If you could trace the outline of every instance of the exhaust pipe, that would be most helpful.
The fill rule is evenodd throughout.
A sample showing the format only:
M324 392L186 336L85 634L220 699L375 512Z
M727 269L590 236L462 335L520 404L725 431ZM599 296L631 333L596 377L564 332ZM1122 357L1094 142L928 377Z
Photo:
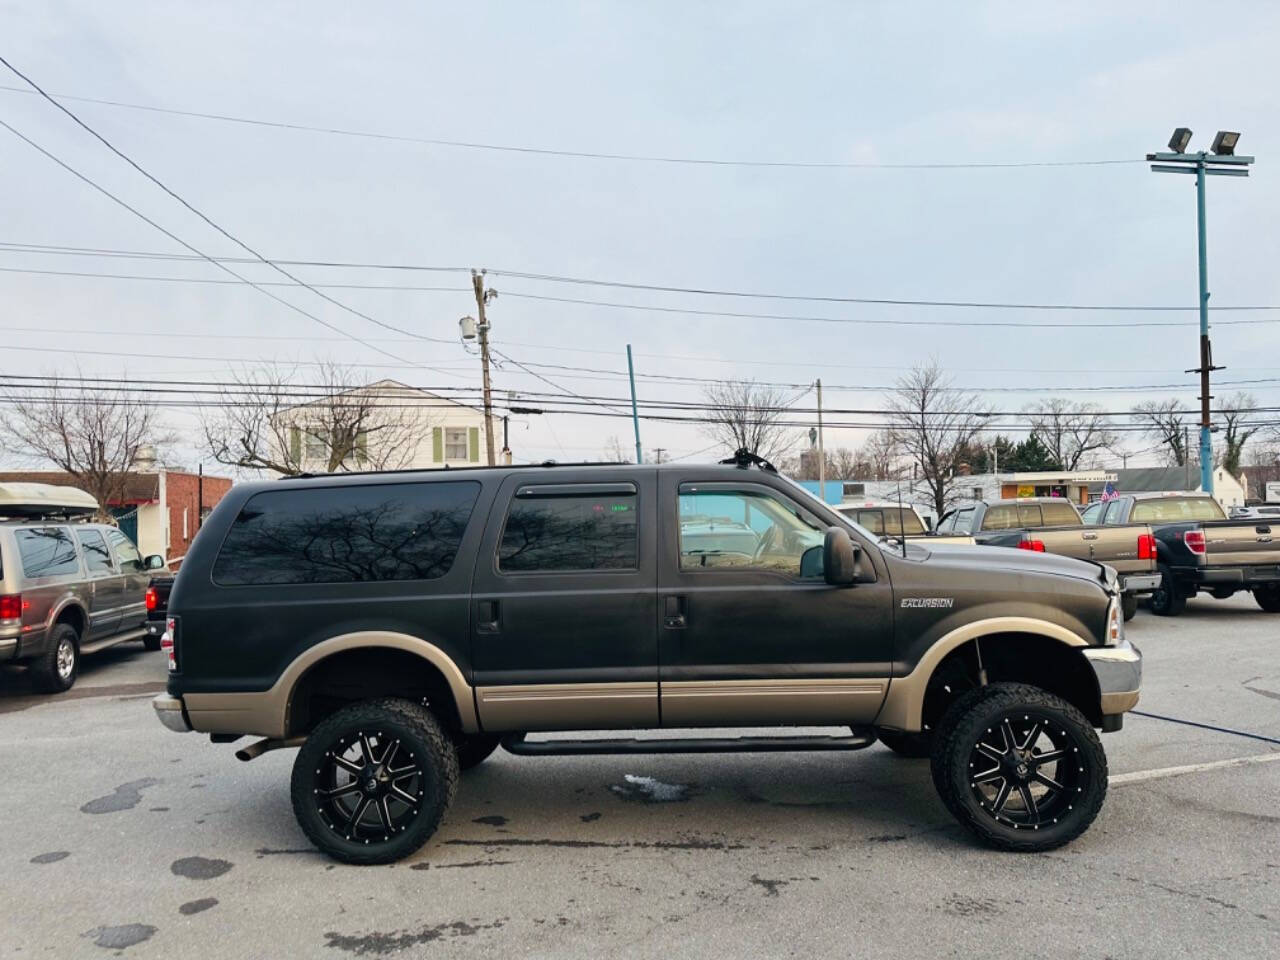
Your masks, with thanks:
M244 763L256 758L269 751L285 748L298 747L306 740L303 736L282 739L272 738L264 738L236 751L235 756Z

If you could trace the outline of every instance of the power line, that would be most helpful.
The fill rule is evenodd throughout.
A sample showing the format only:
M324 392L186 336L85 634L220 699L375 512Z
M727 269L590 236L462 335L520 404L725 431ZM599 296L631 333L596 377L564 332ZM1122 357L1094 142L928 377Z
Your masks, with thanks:
M959 327L1037 330L1052 329L1090 329L1184 327L1187 321L1019 322L849 317L732 311L621 302L616 301L553 296L520 291L502 290L502 296L538 301L687 316L898 327ZM73 271L10 267L0 267L2 273L173 283L228 285L247 284L247 280L231 281L208 278ZM340 283L259 282L251 284L256 290L264 286L302 287L330 300L320 289L379 290L391 292L468 292L464 287ZM1280 323L1280 318L1215 320L1217 326ZM407 335L411 339L435 342L454 342L412 333L374 319L378 325ZM1197 308L1131 307L1081 307L1090 310L1193 310ZM911 303L928 306L958 306L964 304L918 301L894 301L899 305ZM1280 307L1218 308L1235 311L1271 311ZM359 311L351 311L362 317L369 318ZM886 303L867 300L858 303ZM1030 309L1058 309L1050 306Z
M416 334L377 319L351 307L331 296L312 287L282 267L269 261L256 250L224 228L127 155L68 108L52 97L30 78L0 55L0 62L34 89L37 93L123 161L187 210L234 244L298 285L306 288L327 302L351 314L389 330L411 336ZM195 254L199 251L189 247ZM370 347L381 352L380 348Z
M0 118L1 126L53 162L74 176L187 249L203 257L220 269L275 301L337 333L378 353L399 360L396 355L371 344L352 334L241 276L229 267L209 257L128 203L68 164Z
M1198 306L1168 305L1016 302L948 299L879 298L860 296L808 295L691 287L610 280L487 268L488 274L523 280L702 296L883 306L918 306L944 308L1094 312L1198 312ZM170 260L185 258L175 255L144 252L3 242L0 247L15 252ZM470 268L447 266L348 261L273 259L268 263L325 268L447 272L469 272ZM1219 312L1280 312L1280 305L1214 305L1211 310ZM646 305L622 304L563 298L562 302L649 309ZM247 258L214 258L222 262L264 262ZM765 315L765 319L797 319L790 317ZM504 296L518 295L504 290ZM731 316L752 316L740 314L725 314ZM541 299L556 300L548 295Z
M261 127L452 148L578 159L721 167L823 170L953 170L1114 166L1144 163L1141 158L1083 160L1025 161L916 162L898 163L843 161L764 160L685 157L664 155L582 151L392 134L281 121L275 121L217 113L169 108L100 98L56 94L47 96L52 99L91 103L112 107ZM0 90L26 94L32 91L0 84Z

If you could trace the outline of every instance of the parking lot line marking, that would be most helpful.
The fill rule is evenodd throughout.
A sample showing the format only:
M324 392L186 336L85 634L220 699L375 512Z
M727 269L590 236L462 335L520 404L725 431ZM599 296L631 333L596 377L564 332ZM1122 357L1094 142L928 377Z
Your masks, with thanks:
M1113 775L1109 777L1109 786L1116 786L1233 767L1261 764L1280 760L1280 752L1187 765L1170 767Z

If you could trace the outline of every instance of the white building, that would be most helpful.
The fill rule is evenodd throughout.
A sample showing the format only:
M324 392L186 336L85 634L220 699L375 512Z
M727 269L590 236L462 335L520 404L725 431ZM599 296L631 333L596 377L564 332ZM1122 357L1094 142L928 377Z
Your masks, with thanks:
M385 380L287 409L276 416L272 425L275 444L288 446L287 455L278 451L281 460L298 465L304 472L329 473L334 442L353 450L338 469L345 470L389 469L425 469L484 464L487 459L483 410L391 380ZM497 455L498 462L506 462L504 455Z

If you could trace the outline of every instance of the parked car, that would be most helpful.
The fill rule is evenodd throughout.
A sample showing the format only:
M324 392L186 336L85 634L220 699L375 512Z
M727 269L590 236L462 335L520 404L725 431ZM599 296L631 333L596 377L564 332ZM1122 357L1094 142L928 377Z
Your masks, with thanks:
M1195 493L1130 493L1110 502L1101 523L1107 526L1137 522L1149 523L1156 538L1158 567L1161 578L1160 588L1152 594L1151 609L1160 615L1177 615L1184 609L1186 600L1204 590L1219 599L1225 599L1244 589L1252 593L1258 605L1266 612L1280 613L1280 544L1275 541L1273 531L1280 523L1266 518L1229 520L1220 504L1210 495Z
M904 534L908 538L928 537L931 543L967 544L971 545L976 541L966 536L948 536L931 532L915 507L910 504L881 500L843 502L834 506L835 511L880 537L899 538Z
M517 756L860 749L879 739L900 754L931 755L934 783L957 819L990 845L1013 850L1044 850L1070 842L1099 812L1107 787L1107 762L1096 730L1116 731L1138 698L1142 657L1125 639L1115 570L1062 557L907 542L906 557L844 521L824 503L749 455L733 463L517 467L322 476L236 486L215 508L177 573L167 612L168 689L153 704L166 728L208 732L217 743L260 736L236 754L247 761L271 749L299 746L291 781L292 807L307 838L332 857L352 863L384 863L412 854L434 833L454 794L460 772L480 763L500 745ZM778 736L649 738L529 739L529 732L781 726ZM712 521L739 540L749 528L755 548L706 547ZM789 726L848 725L848 736L801 736Z
M85 522L83 518L97 509L96 500L78 490L34 484L0 484L0 662L27 664L36 687L47 692L63 692L76 681L81 657L124 642L141 639L149 649L159 649L159 641L147 637L144 596L151 570L164 566L161 556L142 557L133 542L114 526Z
M1157 566L1155 537L1147 524L1135 523L1104 530L1085 524L1073 505L1063 498L1040 497L1001 500L961 506L944 515L937 528L940 534L968 534L981 545L1014 547L1033 552L1052 553L1110 565L1120 574L1125 620L1135 616L1140 595L1153 593L1161 583Z

